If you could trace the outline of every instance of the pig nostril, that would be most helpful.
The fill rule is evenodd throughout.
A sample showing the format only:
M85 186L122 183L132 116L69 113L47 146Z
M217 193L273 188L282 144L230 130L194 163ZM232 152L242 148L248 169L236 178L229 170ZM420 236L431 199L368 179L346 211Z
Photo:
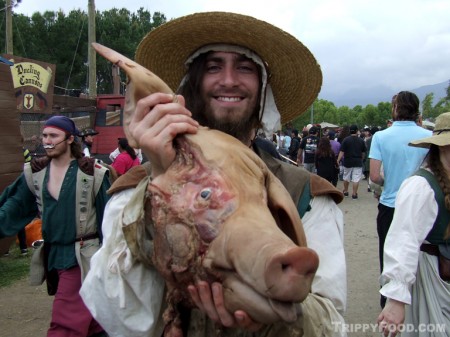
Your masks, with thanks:
M289 266L288 264L281 264L281 268L284 272Z

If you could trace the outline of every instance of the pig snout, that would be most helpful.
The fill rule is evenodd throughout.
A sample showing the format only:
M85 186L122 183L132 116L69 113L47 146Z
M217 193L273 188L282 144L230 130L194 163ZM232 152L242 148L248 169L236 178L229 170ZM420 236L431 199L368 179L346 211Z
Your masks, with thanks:
M211 244L203 261L204 268L233 271L239 276L240 280L250 286L261 295L274 300L288 302L300 302L304 300L310 291L312 282L319 263L319 258L314 251L306 247L299 247L282 232L263 210L258 209L258 213L253 213L253 220L248 216L244 218L237 216L230 218L222 227L220 234Z
M268 262L265 269L264 276L267 289L267 296L282 301L303 301L306 297L310 290L311 283L318 267L319 259L317 254L311 249L304 247L293 247L283 253L275 254Z

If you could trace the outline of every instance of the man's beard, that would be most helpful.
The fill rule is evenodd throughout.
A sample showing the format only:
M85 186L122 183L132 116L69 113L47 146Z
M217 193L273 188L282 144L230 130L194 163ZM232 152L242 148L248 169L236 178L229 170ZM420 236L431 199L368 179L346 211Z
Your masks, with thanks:
M219 119L216 118L211 110L205 106L196 113L194 117L202 126L206 126L212 129L218 130L228 134L236 138L244 143L246 143L254 137L252 133L258 126L258 115L255 111L249 115L239 120L223 120L223 118Z
M65 142L63 143L57 144L55 148L50 150L51 151L46 151L49 158L55 159L60 157L67 152L67 151L70 146L70 145Z

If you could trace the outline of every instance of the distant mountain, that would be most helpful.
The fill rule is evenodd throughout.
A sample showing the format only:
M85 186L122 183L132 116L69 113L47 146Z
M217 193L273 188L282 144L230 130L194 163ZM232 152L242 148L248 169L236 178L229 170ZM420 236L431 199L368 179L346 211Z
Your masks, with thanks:
M337 107L346 106L352 108L357 105L364 107L369 104L377 105L380 102L388 102L393 94L392 89L381 86L373 87L369 89L357 89L335 97L331 94L324 92L319 95L319 98L333 102ZM413 92L419 97L421 102L428 93L434 93L434 105L442 98L445 97L446 89L449 85L449 81L443 81L445 82L420 87L415 89L406 89Z
M449 85L449 81L444 82L432 85L423 86L419 88L412 90L411 91L415 93L419 98L421 102L425 97L426 95L430 93L434 93L434 98L433 103L435 104L442 98L446 96L446 89Z

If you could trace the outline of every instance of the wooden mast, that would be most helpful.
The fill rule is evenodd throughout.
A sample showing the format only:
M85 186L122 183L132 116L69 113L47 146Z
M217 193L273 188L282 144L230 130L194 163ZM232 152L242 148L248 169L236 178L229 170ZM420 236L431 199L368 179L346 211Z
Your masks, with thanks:
M12 55L13 55L13 41L12 20L12 1L14 0L6 0L6 49L6 53Z
M95 0L88 0L88 53L89 75L89 98L96 98L97 94L96 71L96 53L92 46L92 42L96 42L96 32L95 17L96 13L95 8Z

